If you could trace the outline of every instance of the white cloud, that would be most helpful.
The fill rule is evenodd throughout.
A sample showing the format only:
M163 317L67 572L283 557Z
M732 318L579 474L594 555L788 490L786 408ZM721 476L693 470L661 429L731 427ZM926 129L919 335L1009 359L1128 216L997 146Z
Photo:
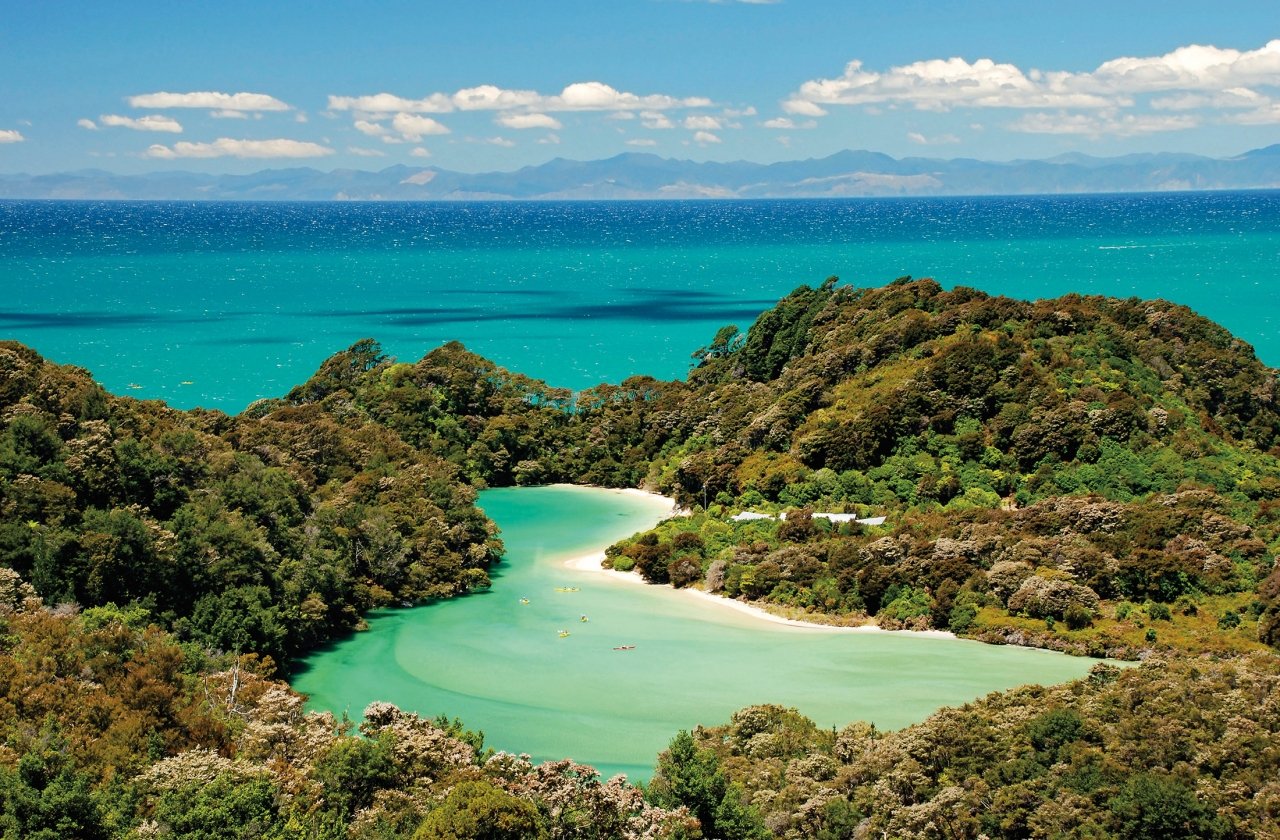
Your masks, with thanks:
M398 112L411 113L445 113L453 110L453 104L449 96L442 94L435 94L422 99L407 99L388 93L381 93L372 95L352 97L329 95L328 100L328 108L333 111L356 111L371 114L390 114Z
M419 142L423 136L449 134L450 129L432 118L410 113L396 113L388 126L379 121L362 119L356 119L353 123L353 127L364 135L381 139L384 143L395 144L408 142L413 143ZM377 120L385 119L385 115L378 115Z
M1204 121L1185 113L1220 111L1219 121L1230 123L1266 123L1275 121L1273 99L1259 88L1280 89L1280 42L1277 38L1259 49L1242 51L1192 43L1159 56L1114 58L1087 72L1027 70L984 57L972 62L959 57L918 61L879 72L865 68L860 60L850 61L840 77L807 81L782 104L786 113L818 117L835 105L865 106L870 114L875 106L907 106L922 110L943 111L959 108L1055 109L1065 112L1093 112L1093 116L1060 117L1049 114L1030 114L1011 125L1014 131L1128 136L1189 128ZM1155 111L1182 112L1183 117L1145 114L1146 106Z
M539 144L548 145L557 145L561 143L561 138L556 133L550 133L537 141Z
M390 134L390 130L381 124L361 119L354 121L354 126L356 130L368 136L375 137L385 137Z
M1116 90L1130 93L1175 90L1222 90L1253 85L1280 85L1280 38L1269 42L1258 50L1246 51L1223 49L1208 45L1187 45L1160 56L1150 57L1121 57L1104 63L1093 73L1080 75L1081 83L1105 90Z
M76 124L78 126L87 130L97 130L98 126L92 120L85 118L80 118Z
M1268 101L1253 109L1229 114L1221 118L1221 122L1238 125L1266 125L1280 123L1280 102Z
M683 126L687 129L712 131L721 129L722 125L721 121L714 117L706 115L689 115L683 122Z
M482 85L471 88L461 89L450 97L452 104L460 110L504 110L513 108L538 106L543 98L536 91L503 89L492 85Z
M211 117L219 119L248 119L249 113L242 111L227 109L220 109L209 113Z
M1233 88L1207 94L1201 93L1181 93L1152 99L1151 107L1157 110L1172 110L1176 111L1195 110L1206 108L1225 109L1237 109L1265 107L1270 101L1268 97L1247 88Z
M694 141L700 145L717 144L722 142L720 138L714 134L704 131L697 131L694 136Z
M211 143L178 142L171 147L158 144L150 146L145 153L147 157L163 159L190 158L216 158L225 157L248 158L312 158L333 154L333 149L314 143L289 139L247 140L227 138L220 138Z
M788 113L804 116L818 117L827 115L828 111L809 101L793 97L793 98L783 102L782 109Z
M137 119L119 115L108 114L99 116L99 123L104 126L122 127L140 131L151 131L173 133L182 133L183 128L177 121L169 117L161 115L146 115Z
M509 139L498 136L481 139L480 142L491 145L507 148L511 148L516 146L515 142Z
M410 155L419 158L426 158L431 156L430 151L424 147L419 146L410 150Z
M892 68L884 73L865 70L860 60L849 61L841 78L807 81L782 107L790 113L818 116L822 105L863 105L879 103L907 104L923 110L947 110L958 106L1023 108L1038 107L1101 108L1115 104L1110 98L1066 88L1062 81L1070 74L1058 74L1048 77L1034 71L1030 77L1012 64L997 63L986 57L971 63L961 57L932 59Z
M657 141L647 138L636 138L625 141L625 144L629 146L640 147L651 147L657 145Z
M348 147L347 152L353 155L361 157L385 157L387 153L382 150L358 147Z
M757 115L757 109L753 106L749 106L743 109L737 109L727 108L722 111L724 116L730 118L749 117Z
M809 129L816 128L818 124L816 120L811 119L799 122L787 117L779 117L764 121L762 124L765 128L780 130Z
M391 128L405 140L411 142L417 142L425 135L439 135L451 133L448 128L432 118L408 113L397 113L392 120Z
M184 93L158 92L128 97L129 104L135 108L157 109L170 108L199 108L220 111L283 111L291 109L289 105L267 94L242 92L231 94L219 92L204 91Z
M911 142L920 145L936 145L955 144L961 142L958 136L949 133L928 137L921 133L917 132L907 132L907 139Z
M679 98L658 94L640 96L632 93L618 91L607 84L593 81L572 84L565 87L559 96L547 98L546 110L565 110L570 111L593 110L665 110L681 108L708 107L712 104L709 99L698 97Z
M618 90L600 81L585 81L567 85L557 94L548 95L533 90L507 89L492 85L482 85L461 89L451 94L437 92L420 99L409 99L386 93L361 96L328 96L328 106L331 111L353 111L373 116L394 113L443 113L456 110L469 111L485 110L506 111L516 110L537 113L564 111L655 111L712 106L711 100L704 97L675 97L663 94L640 95Z
M1080 135L1094 137L1109 135L1127 137L1193 128L1200 124L1200 120L1194 115L1169 115L1030 113L1008 125L1008 129L1023 133L1069 135Z
M26 138L17 130L5 129L0 129L0 144L23 142Z
M673 129L675 125L668 116L660 112L649 111L640 113L643 127L652 130L658 130Z
M559 121L549 115L542 113L508 113L499 115L495 120L499 125L513 129L520 129L543 128L557 130L563 127Z

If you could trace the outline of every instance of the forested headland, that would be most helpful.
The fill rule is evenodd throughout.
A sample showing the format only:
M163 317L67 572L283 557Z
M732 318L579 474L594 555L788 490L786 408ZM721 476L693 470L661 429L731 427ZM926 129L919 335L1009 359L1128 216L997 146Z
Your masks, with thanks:
M688 379L671 383L640 376L574 394L506 370L452 342L409 364L386 357L371 339L330 357L305 384L233 417L109 395L83 370L54 364L14 342L0 343L0 826L11 837L643 837L1263 836L1280 816L1276 653L1280 640L1280 416L1275 373L1221 327L1169 302L1071 296L1033 304L907 278L873 290L834 281L796 290L742 333L728 326L695 353ZM368 608L455 596L486 587L502 543L474 504L477 487L558 482L649 487L673 496L689 512L609 549L610 564L661 585L696 586L816 621L943 629L989 641L1148 661L1122 673L1103 665L1079 684L998 694L894 734L857 724L827 733L784 708L745 709L726 725L677 736L646 793L567 762L540 766L488 751L458 720L423 721L386 706L371 709L360 729L304 710L274 670L324 640L359 628ZM883 526L828 522L823 511L887 517ZM731 520L740 510L787 514L785 519Z

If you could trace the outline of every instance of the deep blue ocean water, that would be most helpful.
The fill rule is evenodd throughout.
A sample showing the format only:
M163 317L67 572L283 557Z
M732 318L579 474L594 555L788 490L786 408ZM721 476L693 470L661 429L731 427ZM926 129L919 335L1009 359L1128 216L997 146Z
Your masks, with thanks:
M642 373L669 379L686 374L691 354L727 322L747 327L759 312L802 283L816 284L832 274L853 285L875 287L905 274L1027 299L1077 293L1165 299L1188 305L1252 343L1265 363L1280 365L1280 192L945 199L404 204L387 203L0 202L0 338L20 339L54 361L85 366L114 393L236 412L257 398L282 395L309 376L324 358L363 337L376 337L388 353L408 362L452 338L514 370L574 389Z

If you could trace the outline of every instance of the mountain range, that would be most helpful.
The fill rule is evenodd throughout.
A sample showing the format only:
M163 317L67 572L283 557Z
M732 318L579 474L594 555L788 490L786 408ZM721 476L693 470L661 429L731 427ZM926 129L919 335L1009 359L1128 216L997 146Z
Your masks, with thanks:
M1042 160L984 161L974 159L896 158L876 152L847 150L822 158L762 164L747 162L697 162L632 152L593 162L558 159L508 172L463 173L434 167L391 166L377 171L302 167L262 170L251 174L219 175L176 170L127 176L94 169L42 175L0 174L0 199L299 200L557 200L986 195L1261 189L1280 188L1280 143L1226 159L1179 153L1148 153L1105 158L1073 153Z

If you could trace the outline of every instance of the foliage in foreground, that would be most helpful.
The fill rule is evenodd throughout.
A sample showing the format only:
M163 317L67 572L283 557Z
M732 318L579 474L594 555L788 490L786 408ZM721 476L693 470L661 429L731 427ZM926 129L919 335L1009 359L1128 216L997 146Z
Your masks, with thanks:
M750 707L735 714L728 725L698 729L687 746L678 737L664 757L653 787L694 774L720 775L742 788L774 836L790 838L1022 838L1026 837L1221 838L1272 836L1280 816L1280 659L1262 654L1225 661L1197 658L1181 661L1156 661L1124 671L1100 663L1086 679L1053 688L1029 687L992 695L959 708L941 710L922 723L897 732L881 732L862 722L837 731L821 729L794 711L775 706ZM680 800L693 809L696 795Z
M456 721L428 721L378 702L366 709L358 736L329 714L305 713L300 695L264 675L256 657L206 659L198 650L154 626L136 630L118 610L47 610L29 588L9 573L0 579L0 836L7 838L333 838L622 838L697 837L697 824L683 809L654 807L621 778L601 782L594 770L567 760L534 765L526 757L483 750L481 734L464 731Z

